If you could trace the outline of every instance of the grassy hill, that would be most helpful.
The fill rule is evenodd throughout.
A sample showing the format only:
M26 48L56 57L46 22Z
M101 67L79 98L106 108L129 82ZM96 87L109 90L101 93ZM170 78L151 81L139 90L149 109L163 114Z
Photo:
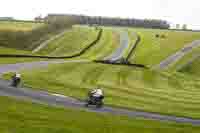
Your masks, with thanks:
M198 48L193 48L191 51L186 54L180 59L174 63L170 66L169 65L168 71L172 71L170 72L177 71L182 71L183 68L184 70L187 66L191 66L189 65L197 60L198 63L199 51L200 53L200 47L196 47Z
M47 46L43 48L39 51L36 53L42 55L61 56L64 56L73 55L80 52L81 50L85 48L89 45L97 38L99 31L100 30L96 30L93 28L88 27L84 26L75 26L71 29L68 29L65 33L65 34L58 38L50 42Z
M41 90L62 94L80 99L85 99L87 92L91 89L99 85L104 89L106 96L105 102L107 105L158 113L195 118L200 118L200 96L200 90L199 92L200 82L198 69L200 62L199 60L184 68L179 72L158 72L145 69L127 66L122 66L94 63L69 63L56 65L52 65L47 68L21 72L24 85L31 88ZM79 111L59 109L27 103L23 103L2 98L0 98L0 103L6 106L13 102L14 109L3 107L2 116L2 121L8 119L13 119L13 123L8 122L5 124L12 126L16 124L16 131L22 131L21 127L26 127L27 131L34 128L34 122L37 128L41 129L41 132L54 131L85 132L100 132L99 127L105 132L120 132L122 128L124 132L136 131L141 132L180 132L185 131L192 132L199 131L199 127L182 126L164 123L142 120L135 120L122 117L107 116ZM129 30L130 43L134 43L137 37L132 34L134 32L141 36L141 41L131 57L130 61L133 63L143 64L149 66L155 65L187 44L197 39L200 39L200 32L171 31L167 30L158 30L135 28ZM97 31L86 26L77 26L66 31L64 35L50 43L36 54L59 56L64 55L70 55L82 49L97 36ZM119 35L115 28L109 28L103 27L103 33L99 42L88 50L85 54L75 59L103 59L114 51L119 47ZM175 65L179 66L190 60L193 55L198 53L200 49L196 49L187 55ZM5 53L9 52L16 53L22 53L26 54L27 51L15 50L6 48L0 50L0 52ZM14 117L22 118L19 120L27 122L22 126ZM5 78L9 79L11 74L6 74ZM15 108L21 108L20 112ZM41 124L45 122L45 127ZM3 64L7 63L4 59ZM40 119L37 118L39 113ZM106 122L109 126L105 126ZM22 108L26 105L27 108ZM166 36L163 38L159 36ZM11 114L6 112L12 112ZM137 124L134 125L129 123ZM22 117L25 113L26 115Z
M119 47L120 40L119 39L119 34L118 32L113 29L115 28L110 28L102 27L103 29L103 33L101 38L99 42L90 49L85 54L81 56L81 58L94 60L103 59L109 55Z
M37 23L27 22L20 22L8 21L10 22L5 21L1 21L0 24L0 46L18 49L25 50L31 50L38 46L39 44L53 36L57 34L63 30L63 28L67 28L67 25L66 27L62 27L58 25L52 23L52 24Z
M153 133L158 132L167 133L171 132L175 133L186 132L195 133L199 133L200 127L183 124L179 124L166 122L161 122L149 120L139 119L133 119L121 116L114 116L106 114L98 114L90 112L91 113L79 110L65 109L61 107L55 108L37 104L15 100L5 97L0 97L0 102L1 106L0 115L1 119L0 120L1 125L0 126L0 132L5 133L9 133L13 132L18 133L35 133L36 130L39 133L56 133L60 132L75 133L81 132L82 133L125 133L135 132L140 133Z
M36 55L55 56L68 56L73 55L80 52L83 49L89 45L97 38L99 31L92 27L84 26L72 26L74 27L70 29L66 29L65 33L60 37L53 40L46 45L46 46L35 53L33 54ZM13 36L13 38L9 38L8 36L12 37L12 33L7 33L10 35L6 36L7 35L3 33L1 33L5 35L0 36L0 45L1 49L0 54L27 54L29 55L33 53L28 49L22 47L25 47L21 45L23 45L17 43L11 44L11 41L19 41L15 39L19 39L17 37ZM17 26L20 29L19 25L23 27L26 28L27 23L17 22L7 22L8 24L7 28L8 27L13 30L14 33ZM32 49L37 48L40 44L37 45L33 44L34 45L26 46ZM50 36L53 37L53 33L51 36L48 32L46 36L49 36L45 39L49 39ZM42 42L42 41L38 38L37 42L43 43ZM27 34L27 31L23 31L23 34ZM21 37L22 41L27 41L22 39L24 39L25 38ZM28 39L29 42L33 39ZM44 43L45 40L42 39ZM28 23L30 27L31 28L30 24ZM26 26L22 26L23 24ZM109 33L111 30L110 28ZM0 25L1 27L1 22ZM14 24L17 23L16 25ZM45 25L44 23L43 26Z
M155 72L145 69L136 68L134 67L109 65L92 63L65 63L67 64L53 65L44 69L22 72L23 77L23 82L26 86L31 87L35 89L40 89L48 91L78 98L84 99L88 91L89 90L99 85L103 88L106 94L106 103L113 106L117 106L134 109L173 115L191 117L196 118L200 118L199 108L200 100L199 96L200 94L199 88L200 84L199 79L192 79L185 75L178 73L174 74L162 73Z
M0 56L0 65L3 64L10 64L23 62L38 61L42 59L39 59L25 58L1 58ZM0 54L31 54L30 51L20 50L9 48L4 47L0 47Z
M180 71L181 72L195 76L198 76L195 78L199 78L200 74L199 67L200 69L200 59L199 58L197 59L192 62L190 63L192 64L189 64L183 67Z
M69 29L67 29L64 35L52 41L48 44L42 49L36 53L32 53L31 49L27 49L21 48L24 46L18 45L18 42L11 44L12 39L10 40L5 36L4 37L0 35L0 54L15 54L36 55L55 56L69 56L78 53L96 39L99 32L99 30L94 30L96 29L92 27L82 26L74 26L73 28ZM28 58L30 59L16 58L0 58L0 64L7 64L21 62L35 61L40 59L34 59ZM13 25L16 23L23 27L23 23L21 22L9 22L11 28L15 29ZM7 38L8 42L3 39ZM5 42L9 43L9 45L5 45L7 44ZM22 31L26 33L28 31ZM10 34L9 32L9 36L13 36ZM27 24L24 21L25 25ZM49 34L46 35L49 36ZM50 36L53 37L53 35ZM45 38L48 39L50 38ZM40 41L42 40L37 40Z
M136 49L136 50L132 57L131 56L131 61L135 63L142 64L146 65L151 66L158 64L164 59L175 52L183 47L187 44L190 43L195 40L200 39L200 32L180 31L161 30L153 29L146 29L137 28L133 29L130 29L130 31L136 32L141 37L141 41ZM166 37L164 38L160 38L162 37L157 38L156 35L162 36L163 35Z
M50 91L50 92L59 93L78 98L84 99L88 90L97 86L98 85L102 86L106 92L107 97L106 99L106 103L113 106L117 106L160 113L197 118L200 118L199 106L197 106L200 102L199 95L200 95L198 87L200 86L199 79L194 79L184 74L178 73L156 72L146 69L135 68L135 67L109 65L92 63L65 63L67 64L53 65L48 68L27 72L22 72L23 78L25 85L36 89L38 88ZM189 42L199 38L200 33L191 32L159 30L141 29L129 30L129 34L132 44L135 40L135 36L131 36L131 32L135 32L139 34L142 40L132 57L132 62L141 63L147 65L154 65L166 57L179 49ZM111 53L119 46L119 35L111 28L105 28L102 37L98 43L88 50L88 52L80 57L82 59L102 59ZM48 46L62 44L63 46L59 54L61 54L65 47L68 49L78 49L81 47L80 43L74 47L67 43L61 44L66 41L76 37L81 41L80 37L87 38L75 28L67 33L65 35ZM156 38L155 35L159 33L166 36L166 38ZM95 33L89 32L87 27L84 31L89 34L95 35ZM76 39L72 39L71 42L77 43Z
M2 31L6 30L17 31L30 31L37 28L41 28L39 27L46 25L43 23L39 23L29 22L25 22L9 21L0 21L0 32L2 29Z

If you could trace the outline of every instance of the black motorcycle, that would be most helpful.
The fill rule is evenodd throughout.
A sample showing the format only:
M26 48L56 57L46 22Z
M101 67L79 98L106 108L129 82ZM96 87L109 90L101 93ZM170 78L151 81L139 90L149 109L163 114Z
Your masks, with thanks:
M101 108L103 105L103 101L104 97L103 96L98 98L94 97L90 94L89 93L88 100L87 98L85 106L88 107L90 105L95 105L97 109L98 108Z
M14 87L18 87L18 86L20 83L21 79L16 77L13 77L12 80L11 86Z

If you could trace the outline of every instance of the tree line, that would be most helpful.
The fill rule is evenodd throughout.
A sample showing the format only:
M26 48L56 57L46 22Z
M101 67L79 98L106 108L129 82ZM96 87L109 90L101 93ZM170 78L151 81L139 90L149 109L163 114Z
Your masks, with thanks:
M139 19L131 18L133 19L126 18L128 19L119 18L101 17L88 16L82 15L77 15L59 14L49 14L48 16L43 19L47 22L49 22L54 21L58 19L64 18L68 20L73 20L74 22L75 23L80 24L95 25L112 26L122 26L135 27L152 28L164 29L168 29L170 28L170 24L166 21L165 20L149 19Z

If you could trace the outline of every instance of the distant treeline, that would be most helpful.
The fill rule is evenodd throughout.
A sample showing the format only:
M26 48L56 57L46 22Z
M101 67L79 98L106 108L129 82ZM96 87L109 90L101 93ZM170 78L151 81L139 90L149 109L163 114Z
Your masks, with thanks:
M67 18L73 20L78 24L98 25L109 26L120 26L137 27L150 28L165 29L169 29L170 27L170 26L168 22L164 20L148 19L126 19L118 18L100 17L96 17L80 15L76 15L60 14L49 14L48 16L44 18L44 21L48 22L52 22L50 21L63 18Z
M0 21L10 21L15 20L13 17L0 17Z
M18 22L31 23L36 23L34 22L40 23L38 22L43 23L42 21L40 22L41 21L28 20L18 20L11 17L0 17L0 22L6 22L4 21L14 22Z

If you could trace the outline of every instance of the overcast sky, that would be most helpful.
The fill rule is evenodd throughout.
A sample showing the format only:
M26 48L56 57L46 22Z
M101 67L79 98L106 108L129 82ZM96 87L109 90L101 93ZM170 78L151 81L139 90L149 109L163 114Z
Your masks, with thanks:
M188 24L188 28L200 29L200 0L1 0L0 17L7 16L12 16L18 19L32 19L36 16L41 15L45 16L49 13L62 13L81 14L97 16L105 16L137 18L146 18L163 19L168 21L174 24L178 23L183 24Z

